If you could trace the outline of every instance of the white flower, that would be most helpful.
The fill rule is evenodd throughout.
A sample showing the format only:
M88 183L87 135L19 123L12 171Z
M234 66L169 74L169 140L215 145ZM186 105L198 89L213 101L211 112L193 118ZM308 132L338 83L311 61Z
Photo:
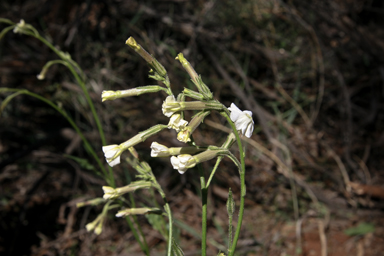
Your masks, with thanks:
M188 123L189 122L183 119L182 120L181 114L179 114L177 113L172 115L168 124L168 128L170 129L174 129L178 132L182 129L186 127Z
M114 144L114 145L103 146L102 149L104 153L107 163L112 167L120 163L120 156L122 152L122 151L119 146L119 145Z
M253 132L254 128L254 123L252 117L252 112L247 110L243 111L241 111L233 102L230 107L227 109L231 111L230 118L235 124L237 130L247 137L250 138Z
M103 186L102 188L104 192L103 198L107 200L108 199L114 199L118 197L119 196L117 192L114 188L107 186Z
M108 90L110 91L103 90L102 93L101 98L102 96L102 102L103 102L107 100L112 100L116 99L116 93L117 92L113 91Z
M23 29L24 29L26 24L24 20L22 18L19 23L17 23L13 30L14 33L22 33Z
M185 129L181 131L180 131L177 136L177 139L182 142L186 143L192 140L190 138L191 133L189 129Z
M180 174L184 174L187 169L190 168L194 167L196 165L196 161L194 157L188 154L182 154L177 156L172 156L170 160L172 165L173 165L173 168L178 170Z
M171 107L169 103L175 103L177 102L174 96L172 94L170 97L169 95L163 103L162 107L162 111L165 116L170 117L174 114L175 111L172 110L172 105Z
M151 153L151 157L166 157L170 155L169 150L169 148L163 145L156 142L153 142L151 145L151 149L152 149Z

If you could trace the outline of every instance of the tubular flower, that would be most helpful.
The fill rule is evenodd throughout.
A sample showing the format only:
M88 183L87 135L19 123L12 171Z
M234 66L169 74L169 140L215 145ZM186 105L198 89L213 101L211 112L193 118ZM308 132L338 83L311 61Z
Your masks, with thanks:
M189 129L185 129L181 131L180 131L177 136L177 139L182 142L186 143L192 140L190 138L191 133Z
M151 157L165 157L183 154L194 154L202 151L207 149L201 148L197 148L193 146L189 147L173 147L169 148L163 145L156 142L151 143L151 149L152 149L151 153Z
M170 156L169 148L163 145L156 142L153 142L151 145L151 157L165 157Z
M193 156L189 154L181 154L176 157L172 155L171 159L170 159L174 169L177 169L181 175L182 174L185 173L186 170L195 166L196 164L210 160L220 155L228 154L228 150L209 150L209 149Z
M119 211L115 216L118 217L122 217L132 215L142 215L151 213L160 214L161 214L161 210L157 208L127 208L129 209L124 209Z
M182 154L177 156L172 156L170 160L171 160L171 164L173 165L173 168L178 170L180 174L184 174L187 169L195 166L197 162L195 158L192 156L188 154Z
M230 107L227 109L231 111L230 118L235 124L237 130L247 137L250 138L253 132L254 128L254 123L252 117L252 112L247 110L243 111L241 111L233 102Z
M173 95L167 97L162 106L162 111L165 116L170 117L177 111L173 111L171 106L169 106L173 103L178 103Z
M115 189L111 187L107 186L103 186L102 188L104 192L103 199L113 199L118 197L119 196Z
M138 144L139 143L144 141L151 136L168 127L165 125L156 125L144 131L139 133L130 139L125 142L124 142L119 145L113 144L115 145L104 146L102 147L107 163L112 167L120 163L120 155L126 150Z
M126 186L122 187L114 188L107 186L103 186L102 188L104 192L103 198L106 200L111 199L115 199L127 193L133 192L137 190L138 189L146 189L151 187L151 182L143 181L136 181L138 182L134 182Z
M178 132L184 128L188 123L189 122L183 119L182 118L180 114L177 113L172 115L168 124L168 128L176 130Z
M120 163L120 156L123 151L120 147L119 145L113 144L114 145L103 146L102 149L104 153L107 163L112 167Z
M114 100L120 98L134 96L138 96L145 93L150 93L157 92L165 89L159 86L142 86L140 87L124 90L119 90L115 91L107 90L109 91L104 90L101 95L102 99L103 102L109 100Z

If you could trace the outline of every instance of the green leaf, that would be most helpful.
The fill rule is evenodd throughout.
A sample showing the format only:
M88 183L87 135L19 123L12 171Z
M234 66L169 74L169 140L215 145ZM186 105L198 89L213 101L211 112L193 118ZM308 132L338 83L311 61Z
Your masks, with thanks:
M172 251L173 255L178 256L184 256L184 254L181 248L177 243L173 237L172 242Z
M95 169L95 168L92 164L91 165L87 159L77 157L69 155L67 155L65 154L64 156L73 160L79 164L81 168L88 170L94 171Z
M231 188L229 188L228 199L226 204L227 210L229 216L232 217L235 211L235 202L234 202L232 193Z
M163 227L163 223L164 223L161 215L151 214L150 214L145 215L145 216L152 227L161 233L164 238L167 238L168 235L167 234Z
M375 228L373 224L369 223L368 223L362 222L364 223L360 223L357 227L353 227L345 230L344 231L345 234L350 236L363 235L369 233L371 233L375 231Z

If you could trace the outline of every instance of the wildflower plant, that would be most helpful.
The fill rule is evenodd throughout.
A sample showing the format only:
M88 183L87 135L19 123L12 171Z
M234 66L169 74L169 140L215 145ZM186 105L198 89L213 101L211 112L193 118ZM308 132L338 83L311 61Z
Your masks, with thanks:
M223 157L227 157L231 159L239 170L241 189L237 226L233 236L232 231L232 218L235 211L235 203L230 189L227 205L229 217L228 255L234 255L241 228L244 210L244 201L246 192L245 179L245 155L241 140L241 136L251 137L254 126L251 111L242 111L233 103L228 108L214 98L213 94L183 55L179 53L176 58L191 78L192 83L196 86L196 90L185 88L179 95L175 95L172 89L166 69L151 55L131 37L125 43L144 59L150 67L149 77L159 82L160 85L151 85L117 91L102 91L101 100L105 102L126 97L138 96L142 94L164 92L165 96L161 109L163 114L169 119L168 124L156 124L119 144L107 145L102 127L86 87L86 78L83 71L76 62L72 60L70 55L59 50L51 43L41 36L35 28L21 20L18 24L6 19L0 19L0 23L9 25L0 32L0 39L9 31L34 37L46 45L58 55L60 59L48 61L36 79L44 79L50 67L55 64L62 64L68 68L83 91L84 96L90 108L100 135L102 146L101 150L95 150L88 141L76 124L63 108L43 97L27 90L7 88L0 88L1 93L13 93L1 103L0 114L10 101L18 95L25 94L36 98L46 103L63 115L73 127L80 136L88 153L93 157L99 168L98 174L104 178L107 184L102 187L104 196L79 203L77 207L103 205L103 210L94 220L86 225L86 229L98 235L102 232L107 216L111 211L117 217L124 217L145 254L149 256L149 248L138 224L134 227L133 222L136 215L159 216L165 216L169 223L165 226L165 218L163 218L164 227L153 226L158 229L167 241L167 255L183 255L181 248L175 241L173 233L173 220L171 210L165 194L148 163L141 160L133 147L150 138L165 129L174 129L178 140L185 143L185 147L170 147L151 141L151 157L164 157L169 158L170 163L169 167L175 169L175 175L183 174L190 169L197 167L201 186L202 204L202 255L206 255L207 225L207 191ZM193 133L210 113L216 111L225 117L232 130L220 145L198 146L193 139ZM164 202L163 208L155 203L155 207L136 206L134 200L128 201L124 196L142 189L158 191ZM122 187L116 187L113 173L111 168L121 163L123 159L138 172L136 180ZM207 181L201 163L216 158L216 163L212 169ZM108 165L108 171L101 162L95 151L102 151ZM184 119L184 111L197 111L190 121ZM236 141L239 152L238 157L231 153L230 149ZM123 158L124 152L129 152L131 156Z
M162 105L162 113L169 118L168 124L157 124L126 141L118 145L110 145L102 147L106 161L111 167L119 164L121 155L125 151L135 152L133 146L151 137L166 128L175 130L179 141L186 143L186 147L168 147L153 141L151 145L151 157L169 157L171 166L181 174L198 165L201 185L203 210L202 215L202 255L206 255L207 217L207 189L223 157L227 156L234 162L239 171L241 183L241 193L238 223L232 242L232 222L230 228L228 251L228 255L234 254L240 231L244 209L244 198L246 192L244 174L245 174L244 153L240 136L251 137L254 126L251 111L241 111L234 103L228 108L213 98L213 94L181 52L176 58L187 72L197 89L196 91L185 88L181 94L175 95L171 88L166 69L151 55L131 37L125 42L144 59L150 67L149 77L163 84L163 86L146 86L120 91L102 91L102 101L119 99L123 97L136 96L146 93L153 93L164 91L166 96ZM164 200L164 214L168 219L168 256L179 251L172 235L173 224L172 215L164 193L147 163L140 162L137 157L129 161L139 172L138 181L121 188L103 187L105 200L116 200L125 193L140 189L152 187L158 190ZM200 147L193 142L193 133L204 120L213 111L217 111L226 118L233 130L221 146L211 145L207 147ZM159 214L160 209L144 208L130 208L121 210L115 215L119 217L134 214ZM217 158L216 162L207 183L200 163ZM229 150L236 140L240 153L238 160ZM183 119L185 110L199 111L189 121ZM231 220L234 213L234 202L230 191L228 205L232 205L228 211ZM184 100L191 97L191 101Z

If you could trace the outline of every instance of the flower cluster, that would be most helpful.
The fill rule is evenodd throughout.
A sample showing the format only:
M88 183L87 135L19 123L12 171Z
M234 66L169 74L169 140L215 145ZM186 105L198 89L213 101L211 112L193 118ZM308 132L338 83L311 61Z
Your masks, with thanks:
M107 162L112 167L120 163L120 157L123 152L131 147L162 130L165 126L169 129L174 129L177 133L177 139L182 142L187 143L191 142L191 135L195 130L214 109L223 113L230 113L230 118L239 132L246 137L251 137L254 127L254 123L252 117L252 112L247 110L241 111L233 102L228 109L212 98L212 93L182 54L178 54L177 58L190 76L198 91L186 89L176 98L172 92L166 70L153 56L149 54L131 37L125 42L142 57L143 57L152 68L150 77L164 83L166 87L156 86L144 86L121 91L103 91L102 96L102 101L112 100L124 97L133 96L137 96L146 93L151 93L163 90L168 94L162 105L162 113L169 118L168 125L160 125L162 129L153 129L153 127L135 136L129 140L119 145L115 144L103 147L103 151ZM170 157L170 161L174 169L177 169L182 175L188 169L193 167L198 163L212 159L222 153L222 150L209 150L200 148L193 146L177 148L169 148L154 141L151 146L151 157ZM183 119L184 111L188 110L194 110L199 112L189 121ZM198 101L185 101L184 97L190 97Z
M227 156L240 168L240 164L237 159L229 150L238 137L237 132L249 138L253 134L254 124L251 111L241 111L234 103L228 108L213 98L212 93L182 54L178 54L177 58L190 76L197 90L185 89L176 98L171 89L167 71L155 58L143 49L131 36L126 42L129 46L145 60L151 68L149 76L165 86L151 85L117 91L107 90L103 91L101 97L103 102L125 97L138 96L143 94L164 91L167 95L162 105L162 112L169 120L167 125L159 124L139 133L123 143L108 145L102 147L106 161L112 168L121 162L121 155L128 149L137 160L137 154L133 147L166 128L177 131L177 140L189 144L183 147L169 147L155 142L151 143L151 157L169 157L171 165L181 174L201 163L216 158L220 160L223 156ZM138 180L126 186L115 188L111 186L103 186L104 196L100 198L86 202L80 205L94 205L106 202L102 213L92 222L86 226L87 230L100 234L107 211L121 206L117 204L109 206L110 203L124 195L140 189L154 188L159 190L159 185L153 177L149 166L146 162L138 164L130 162L140 174ZM214 146L200 147L195 144L191 136L204 120L213 111L217 111L234 124L236 130L228 135L221 147ZM116 217L141 214L162 214L158 208L144 208L126 208L117 212ZM184 120L184 111L196 111L190 121ZM24 27L21 22L19 28ZM188 98L193 100L184 100Z

